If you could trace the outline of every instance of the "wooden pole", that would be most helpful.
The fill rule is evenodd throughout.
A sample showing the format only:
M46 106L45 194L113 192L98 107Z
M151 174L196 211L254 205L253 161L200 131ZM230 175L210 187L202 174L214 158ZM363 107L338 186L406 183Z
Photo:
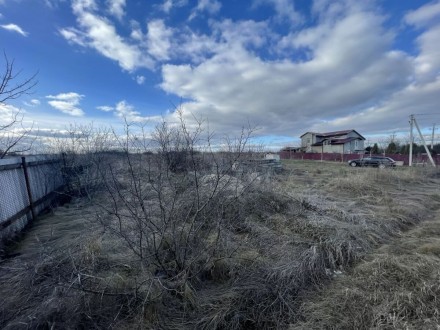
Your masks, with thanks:
M32 193L31 189L30 182L29 178L27 165L25 157L22 157L22 164L25 180L27 191L29 201L29 205L32 217L32 221L36 219L36 216L33 202Z

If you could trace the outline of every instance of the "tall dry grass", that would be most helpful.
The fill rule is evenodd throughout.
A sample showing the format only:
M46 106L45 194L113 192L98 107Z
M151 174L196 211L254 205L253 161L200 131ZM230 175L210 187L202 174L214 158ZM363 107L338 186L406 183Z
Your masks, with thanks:
M76 207L62 208L40 223L47 223L44 228L34 227L17 250L22 255L0 263L1 294L7 298L1 305L0 323L2 327L49 327L201 329L262 329L285 328L296 321L298 327L318 328L331 318L336 323L337 311L325 315L313 314L314 305L301 306L305 296L348 273L352 266L365 259L375 248L395 238L430 214L438 200L438 179L434 173L410 171L379 171L367 169L353 169L342 166L293 162L286 165L286 173L255 180L245 194L238 194L232 203L214 202L216 216L221 215L222 222L215 222L221 232L219 237L205 222L204 235L195 236L190 256L194 256L186 274L160 272L145 258L141 260L110 232L95 222L87 222L100 212L93 203L82 201ZM402 261L397 258L373 264L358 273L365 273L363 286L378 281L391 289L395 288L382 270L397 269L394 282L403 276L436 276L427 273L437 250L429 245L424 245L425 257L415 261L411 269L399 267ZM366 313L355 322L350 320L356 312L370 308L372 301L362 296L358 288L316 307L324 309L330 306L347 310L347 315L341 324L349 327L378 321ZM165 257L172 240L164 239L160 248ZM435 293L435 286L419 287L428 296ZM395 297L393 301L399 305L410 303ZM215 252L205 250L206 246L215 248ZM235 180L245 180L241 173ZM430 314L436 310L430 307ZM392 322L386 318L382 322Z

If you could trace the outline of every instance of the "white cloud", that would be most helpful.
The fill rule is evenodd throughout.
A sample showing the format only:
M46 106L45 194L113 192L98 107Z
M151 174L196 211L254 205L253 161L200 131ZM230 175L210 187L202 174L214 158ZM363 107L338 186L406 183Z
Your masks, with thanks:
M12 24L0 25L1 29L2 28L9 31L19 33L21 35L26 37L28 34L28 32L25 32L20 26L10 23Z
M129 104L124 100L119 102L118 102L115 107L115 113L118 117L123 118L130 122L140 122L145 120L146 118L141 116L140 112L135 110L133 106Z
M432 2L423 6L416 10L409 12L405 17L406 23L420 27L420 26L424 26L432 24L434 22L440 23L440 1L436 1Z
M23 112L22 110L12 105L8 104L0 103L0 127L5 124L9 123L14 119L14 115L18 113Z
M383 28L383 18L372 11L348 11L338 20L322 20L314 27L300 33L292 34L290 42L286 46L291 58L285 57L275 61L268 61L261 58L249 46L265 46L264 34L252 34L253 28L245 28L259 25L254 22L245 24L240 22L241 26L237 30L244 33L234 35L234 22L226 22L217 25L222 37L217 41L211 41L216 45L213 55L205 58L198 64L167 64L162 67L163 82L161 86L164 90L190 100L182 105L187 116L191 121L191 114L208 117L212 125L216 125L219 130L229 130L233 127L239 127L248 120L263 127L260 134L279 134L298 135L306 128L334 118L345 118L347 114L361 112L383 101L409 84L414 73L412 59L404 53L392 50L393 35ZM310 53L308 58L296 58L294 54L304 48ZM356 127L362 123L353 121L349 128Z
M110 14L117 18L117 19L122 20L122 19L125 14L124 8L126 5L126 0L107 0L108 5Z
M432 81L437 78L440 72L440 24L426 30L424 33L422 33L417 39L417 44L420 50L419 55L415 58L416 72L418 76L418 80L423 81Z
M189 60L195 64L202 62L213 54L217 52L221 45L219 45L215 39L210 36L206 35L201 35L190 32L182 36L182 40L178 47L176 47L176 51L174 54L178 55L180 59Z
M140 75L138 75L137 77L136 75L136 80L137 84L141 85L144 84L146 78L144 76Z
M193 10L189 18L189 20L190 20L194 19L197 15L197 14L202 12L206 12L212 15L218 13L220 10L222 5L219 1L215 0L198 0L198 4L197 5Z
M70 42L77 44L81 46L86 46L94 49L107 58L117 61L122 69L132 71L138 68L147 68L152 69L154 66L154 62L147 54L140 44L131 44L118 34L114 25L106 18L98 15L94 12L99 9L94 0L74 0L72 4L73 11L77 18L79 29L71 27L60 29L60 34Z
M77 44L83 47L87 47L87 43L86 40L87 36L81 31L77 29L73 28L65 28L59 30L60 34L70 43L73 44Z
M383 12L377 11L377 1L333 0L314 0L311 10L312 19L306 27L299 25L304 19L293 1L279 0L254 0L257 5L263 4L273 6L277 18L263 21L225 19L219 20L213 15L221 11L222 1L199 0L192 10L191 19L198 15L209 14L206 22L208 29L192 30L193 23L177 28L166 24L164 19L150 18L146 26L134 21L129 22L126 38L116 29L122 24L114 25L110 19L103 16L95 0L73 0L72 7L77 18L78 26L63 28L60 32L70 43L94 49L104 56L118 62L123 69L132 72L140 68L152 69L161 64L162 82L160 86L164 91L186 99L183 106L187 120L192 121L192 115L207 117L214 129L229 131L249 121L263 127L259 134L282 134L297 136L308 129L327 130L353 128L361 130L366 129L376 132L404 126L408 113L414 109L411 100L417 100L420 111L433 111L432 104L439 104L440 40L439 1L432 2L405 15L403 21L416 27L418 53L413 55L394 49L396 28L386 28L389 22ZM148 118L124 100L114 106L98 108L103 111L113 112L117 117L125 117L137 122ZM182 5L187 1L162 0L155 8L167 13ZM139 84L145 83L145 76L132 74L133 79ZM402 125L396 121L405 118Z
M376 133L398 131L405 131L409 130L408 120L410 115L422 112L429 114L434 114L438 113L438 105L440 86L440 79L436 79L435 81L424 84L411 84L393 94L387 99L376 105L359 112L343 115L337 118L315 125L310 129L321 130L328 130L339 129L342 127L354 127L352 123L361 123L364 129L371 133ZM426 117L428 125L432 125L432 117ZM425 118L421 117L417 120L422 120Z
M130 105L127 101L124 100L119 102L114 106L107 106L109 105L102 106L98 106L97 109L106 112L112 112L118 117L126 120L129 122L141 122L146 120L147 118L146 117L142 117L140 112L135 110L134 106Z
M159 60L165 60L169 59L169 53L171 46L170 38L171 38L173 33L171 29L167 28L162 20L153 20L148 23L148 29L147 40L148 50L150 54Z
M186 5L187 4L187 0L164 0L164 1L161 6L160 4L160 9L166 13L168 13L174 8L178 7L182 7Z
M262 47L271 36L272 33L267 23L268 22L256 22L252 20L240 21L235 22L229 19L219 22L211 24L215 33L220 35L223 42L229 43L238 43L247 46Z
M24 102L25 105L29 107L33 107L37 106L41 104L40 100L36 99L33 99L28 102Z
M277 16L276 16L278 20L287 20L294 24L298 24L303 22L304 18L295 8L294 1L288 0L257 0L255 3L257 6L263 3L271 4L274 8Z
M161 8L164 12L169 13L171 10L173 6L173 1L171 0L165 0L161 7Z
M73 116L84 116L84 111L77 107L80 103L81 99L85 96L74 92L67 93L61 93L57 95L49 95L45 97L51 100L47 103L54 108L66 114Z
M419 53L415 60L417 79L422 82L427 82L435 80L437 78L440 71L440 0L423 6L418 9L407 14L404 19L406 23L410 24L422 29L422 33L417 37L416 42L419 49Z
M221 4L219 1L215 0L199 0L196 9L199 11L206 11L209 13L214 14L218 12L221 8Z
M110 106L98 106L97 109L105 112L110 112L115 110L115 108Z
M135 21L131 21L132 30L130 36L131 38L137 42L143 42L144 40L144 35L140 27L139 23Z

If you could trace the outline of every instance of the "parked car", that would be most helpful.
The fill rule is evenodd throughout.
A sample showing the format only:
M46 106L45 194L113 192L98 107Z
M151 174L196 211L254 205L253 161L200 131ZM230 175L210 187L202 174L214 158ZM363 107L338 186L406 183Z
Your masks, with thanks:
M360 159L356 159L348 161L348 164L353 167L360 166L369 166L383 168L388 167L392 167L396 166L396 163L392 158L388 157L374 156L370 156L372 157L365 157Z

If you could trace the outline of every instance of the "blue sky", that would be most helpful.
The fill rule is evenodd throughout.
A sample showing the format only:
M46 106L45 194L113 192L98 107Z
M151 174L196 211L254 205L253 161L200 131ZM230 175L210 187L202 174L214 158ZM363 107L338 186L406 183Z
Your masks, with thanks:
M408 116L413 113L429 114L420 117L420 124L427 129L440 119L440 1L366 0L253 0L247 1L183 0L0 0L0 45L24 78L38 71L38 84L33 93L0 107L0 120L7 118L7 111L19 109L24 113L26 126L32 123L42 132L62 130L71 123L119 126L124 117L131 121L147 121L152 128L158 120L175 121L174 106L181 106L186 119L204 118L214 132L233 134L248 122L260 128L256 133L272 145L292 144L304 131L330 131L353 128L365 136L383 136L408 130Z

